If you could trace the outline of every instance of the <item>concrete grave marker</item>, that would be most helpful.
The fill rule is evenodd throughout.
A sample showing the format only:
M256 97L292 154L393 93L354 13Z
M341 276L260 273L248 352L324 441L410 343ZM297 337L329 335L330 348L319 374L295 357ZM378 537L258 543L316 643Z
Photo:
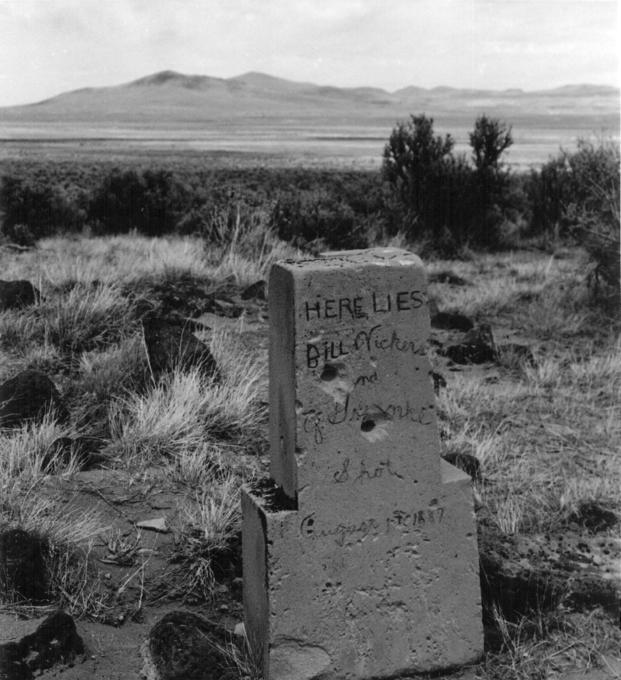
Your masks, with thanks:
M470 477L441 460L430 368L424 349L429 330L425 272L419 258L398 248L330 253L318 259L277 264L272 268L269 284L271 481L242 493L245 626L252 647L262 660L266 680L354 679L391 677L401 673L433 670L468 663L481 656L483 644L476 536Z

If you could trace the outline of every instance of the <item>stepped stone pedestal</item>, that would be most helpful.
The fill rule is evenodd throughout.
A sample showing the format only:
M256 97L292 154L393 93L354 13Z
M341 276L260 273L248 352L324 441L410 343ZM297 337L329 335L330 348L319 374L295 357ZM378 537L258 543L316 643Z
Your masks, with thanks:
M404 250L386 248L328 254L313 260L276 264L269 280L271 480L242 492L245 626L252 648L261 659L266 680L373 679L458 666L478 659L483 649L477 542L470 477L440 459L434 395L425 348L429 327L425 271L419 258Z

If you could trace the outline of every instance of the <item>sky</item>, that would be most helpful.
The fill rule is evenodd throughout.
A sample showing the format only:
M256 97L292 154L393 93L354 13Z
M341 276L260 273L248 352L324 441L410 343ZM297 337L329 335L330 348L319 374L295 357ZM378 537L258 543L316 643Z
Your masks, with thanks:
M164 70L226 78L254 70L293 80L338 86L374 86L392 91L410 85L429 87L442 85L473 88L534 90L580 83L619 85L619 3L615 0L0 0L0 106L34 102L77 88L116 85Z

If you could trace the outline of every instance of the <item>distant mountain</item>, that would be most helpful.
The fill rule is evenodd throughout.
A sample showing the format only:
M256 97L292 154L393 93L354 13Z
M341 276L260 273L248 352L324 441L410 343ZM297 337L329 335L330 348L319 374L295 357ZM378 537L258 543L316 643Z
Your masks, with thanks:
M68 123L96 128L104 126L160 127L251 119L272 120L312 120L340 121L344 124L353 117L357 120L394 120L406 118L410 113L426 113L433 116L473 116L484 112L508 118L537 115L548 116L619 115L619 88L596 85L569 85L549 90L530 92L514 89L500 91L443 87L428 89L412 86L391 92L371 87L342 88L288 80L257 72L250 72L231 78L219 78L203 75L189 75L167 70L116 86L85 88L69 92L29 105L0 108L0 124L30 123L55 125Z

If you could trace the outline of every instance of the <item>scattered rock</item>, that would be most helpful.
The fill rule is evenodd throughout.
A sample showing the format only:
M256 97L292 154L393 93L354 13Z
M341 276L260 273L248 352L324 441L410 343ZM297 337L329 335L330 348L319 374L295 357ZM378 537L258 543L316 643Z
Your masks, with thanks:
M433 386L435 394L438 395L441 389L447 387L447 383L445 377L440 373L435 371L431 371L431 375L433 382Z
M438 329L449 330L470 331L474 326L473 321L461 313L445 312L439 312L439 311L431 316L431 326Z
M444 460L458 468L467 474L475 481L481 481L480 461L473 455L457 451L450 451L441 455Z
M585 528L594 533L605 531L614 527L619 523L619 518L615 512L603 507L598 503L594 501L585 501L580 504L577 510L569 517L569 521L573 522Z
M100 466L108 460L106 456L101 455L97 452L102 448L103 443L101 439L87 436L70 437L66 436L58 438L51 443L43 456L42 469L50 474L58 468L65 467L75 457L79 471L89 470Z
M488 324L482 324L467 333L463 342L458 344L449 346L444 350L444 354L455 363L460 364L479 364L494 361L497 357L497 352L491 328Z
M52 411L58 421L65 421L68 415L57 389L46 375L36 370L25 370L0 385L0 427L18 427L29 421L42 418L47 411Z
M2 642L0 642L0 679L5 680L29 680L42 671L60 663L71 664L77 656L84 653L83 641L77 632L73 618L64 611L60 610L42 619L34 619L29 621L9 620L2 620Z
M253 299L266 300L266 280L260 280L245 288L241 293L240 297L244 300Z
M0 600L13 602L23 600L35 602L44 600L47 595L48 574L46 564L46 558L48 551L47 542L37 534L31 533L19 528L13 528L0 532Z
M39 299L40 295L39 291L29 281L25 280L6 281L0 280L0 311L8 309L18 309L33 304Z
M244 308L235 302L227 299L212 298L209 311L228 318L239 318L244 311Z
M152 519L140 521L136 523L136 527L139 528L153 531L163 533L168 533L169 530L167 526L165 518L161 517Z
M455 274L449 270L443 270L438 272L430 273L428 277L428 283L443 283L456 286L463 286L472 285L470 282Z
M144 661L142 673L148 680L233 680L239 677L233 662L224 652L229 643L229 637L222 627L195 614L183 611L174 611L167 614L154 625L142 650Z
M159 318L152 315L148 315L142 320L145 345L152 373L156 378L162 373L177 368L188 369L192 367L199 367L208 376L218 380L220 375L216 362L209 348L195 337L193 333L193 325L184 323L180 320Z

